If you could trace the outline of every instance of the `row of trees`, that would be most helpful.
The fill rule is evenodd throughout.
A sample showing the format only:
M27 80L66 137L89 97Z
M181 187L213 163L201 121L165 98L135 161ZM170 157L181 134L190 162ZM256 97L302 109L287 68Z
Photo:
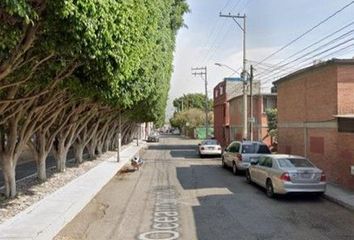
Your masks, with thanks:
M178 98L174 99L173 104L176 110L176 112L181 112L192 108L201 109L205 110L205 94L199 93L192 93L188 94L185 94L182 96ZM208 110L211 111L213 110L213 101L212 99L208 99L207 106Z
M205 117L206 119L205 110L205 95L198 93L190 93L192 94L187 94L173 100L173 104L176 110L173 116L170 120L171 126L178 128L181 130L185 128L192 129L205 125ZM208 121L209 125L213 125L213 114L212 110L213 102L210 98L208 101Z
M158 125L164 123L164 114L172 69L172 62L176 33L183 24L183 14L189 10L185 0L158 0L154 1L134 0L121 1L117 0L8 0L0 2L0 160L4 176L6 197L16 197L15 169L19 158L27 145L31 148L38 167L38 177L42 180L46 179L45 160L51 151L56 160L58 171L65 171L65 163L69 149L74 148L76 161L81 164L84 148L88 149L91 158L117 146L118 119L121 118L123 141L129 141L139 122L153 121Z

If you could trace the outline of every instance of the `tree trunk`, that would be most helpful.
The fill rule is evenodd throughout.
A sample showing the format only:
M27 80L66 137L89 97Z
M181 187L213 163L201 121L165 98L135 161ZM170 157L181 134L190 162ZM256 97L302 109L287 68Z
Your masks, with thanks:
M96 144L91 140L89 144L88 143L87 147L89 154L89 158L92 160L96 159L96 152L95 154L96 148Z
M110 140L105 140L103 146L102 150L103 152L107 152L109 150L109 146Z
M46 160L47 154L40 154L36 162L37 162L37 178L41 181L46 181L47 177L46 170Z
M55 149L53 149L53 155L56 160L57 167L57 171L60 172L64 172L66 169L66 161L68 149L67 149L62 145L64 144L59 144L57 148Z
M79 164L83 162L83 152L85 147L84 144L81 144L77 143L73 145L75 156L75 162Z
M3 155L2 158L3 163L2 165L4 177L5 187L5 196L8 198L13 198L15 197L17 193L16 188L16 180L15 175L16 177L15 167L12 160L9 156Z
M100 157L102 155L103 151L103 143L101 140L97 145L97 153L98 151L97 155Z

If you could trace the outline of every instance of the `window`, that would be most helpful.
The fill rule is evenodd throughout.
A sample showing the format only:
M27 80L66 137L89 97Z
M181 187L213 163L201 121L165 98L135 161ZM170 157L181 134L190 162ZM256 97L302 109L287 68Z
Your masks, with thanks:
M273 164L272 158L268 157L266 159L265 157L264 165L265 167L272 168Z
M266 112L267 109L271 109L276 108L276 98L272 96L264 96L263 99L263 112Z
M241 144L237 143L235 145L235 152L239 152L240 150L240 145Z
M236 152L236 149L235 144L232 144L229 149L230 152Z
M215 98L218 97L218 89L215 89L214 92Z
M353 134L354 130L354 118L338 118L338 132L352 132Z
M264 166L265 164L266 157L260 157L259 160L259 164L260 166Z
M206 140L202 142L202 145L219 145L218 141L216 140Z
M281 168L289 168L306 167L313 167L312 163L310 163L307 159L297 158L285 158L283 159L278 159L278 163Z
M242 153L258 153L269 154L271 153L269 149L266 145L262 144L243 144L242 147Z
M223 86L221 86L219 87L220 95L223 95Z
M235 142L233 143L231 143L228 148L229 153L230 152L234 152L233 153L239 152L239 147L240 147L239 143Z

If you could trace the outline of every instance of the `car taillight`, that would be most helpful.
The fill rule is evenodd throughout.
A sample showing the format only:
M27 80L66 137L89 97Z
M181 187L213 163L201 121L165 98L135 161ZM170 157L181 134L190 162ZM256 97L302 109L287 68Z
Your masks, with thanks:
M289 182L291 181L289 173L285 172L286 173L283 173L280 177L281 180Z
M218 150L221 150L221 147L218 147Z
M322 172L321 175L320 181L323 182L325 182L326 181L326 177L324 172Z
M237 159L238 157L239 161L242 161L242 155L241 154L237 154Z
M205 150L205 148L203 147L201 147L201 150Z

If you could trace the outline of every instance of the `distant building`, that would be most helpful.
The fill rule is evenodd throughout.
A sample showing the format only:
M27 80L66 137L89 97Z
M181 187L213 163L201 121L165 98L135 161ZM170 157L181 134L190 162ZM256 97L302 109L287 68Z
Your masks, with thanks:
M228 101L233 95L237 86L238 82L224 79L223 81L217 84L214 88L214 93L213 91L214 99L214 103L213 107L214 115L214 137L219 141L222 146L226 146L230 141L229 130L229 105Z
M278 92L278 128L279 132L278 143L278 151L282 153L294 154L307 156L317 165L325 171L328 180L349 188L354 189L354 59L335 59L321 63L302 69L274 82Z
M227 146L232 140L242 140L243 124L243 101L242 82L229 80L226 78L214 88L214 134L216 139L220 142L222 146ZM268 129L267 120L264 109L276 107L276 93L262 95L260 92L260 85L258 81L253 84L253 101L254 99L253 110L255 120L254 127L254 140L262 140L271 145L271 139L268 135ZM250 118L250 96L248 96L248 115Z
M266 142L265 143L269 146L273 144L272 138L268 134L268 123L266 114L266 110L276 108L277 104L277 93L271 93L269 94L258 94L253 96L253 114L254 120L253 131L253 140ZM229 102L230 119L229 130L230 141L237 140L242 140L244 126L243 125L243 96L241 95L230 99ZM250 120L251 113L250 104L251 98L252 97L248 96L248 115ZM249 122L248 127L248 136L250 136L251 131Z

